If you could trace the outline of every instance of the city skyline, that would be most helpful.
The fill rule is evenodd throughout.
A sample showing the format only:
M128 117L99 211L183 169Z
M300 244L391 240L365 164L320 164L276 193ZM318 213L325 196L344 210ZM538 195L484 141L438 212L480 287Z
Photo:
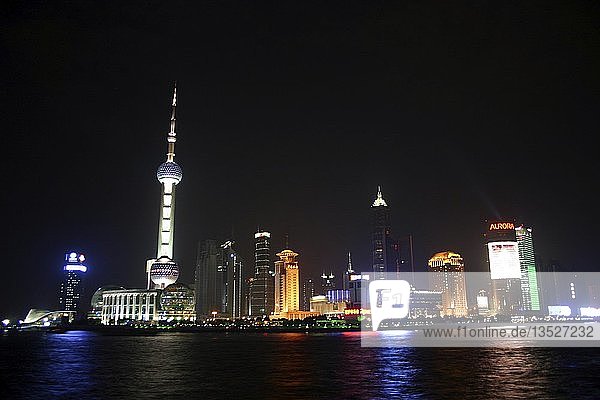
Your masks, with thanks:
M72 22L77 19L95 24L99 15L82 8L57 9L42 4L35 10L13 9L20 17L9 22L2 43L8 55L1 65L7 77L3 111L12 131L4 187L3 203L10 232L4 254L19 273L8 272L8 281L23 281L19 272L30 268L25 290L9 288L1 296L2 313L23 313L32 306L48 307L54 301L63 255L70 250L87 254L89 288L110 284L144 287L140 261L152 256L155 245L158 190L153 172L167 132L168 104L174 79L178 81L178 131L182 144L177 156L187 177L178 194L175 255L180 266L180 282L193 284L197 242L204 239L235 240L246 266L253 265L253 236L258 228L271 232L272 255L283 249L286 234L294 251L302 254L302 275L317 280L322 270L332 270L341 278L350 250L356 271L371 270L370 206L379 185L392 210L391 230L397 235L414 235L415 270L424 270L431 255L447 249L462 254L468 269L483 271L483 220L499 216L515 216L535 233L535 252L572 270L596 270L590 251L597 241L591 184L598 178L598 164L586 134L597 129L595 110L598 59L589 55L590 41L568 36L561 42L552 41L554 26L525 6L525 22L514 22L503 11L436 14L430 25L416 27L410 20L410 11L400 6L377 19L376 8L352 6L337 20L335 6L321 6L326 22L307 11L242 7L258 21L269 22L274 35L254 31L243 39L238 33L254 25L230 10L206 7L200 23L179 15L180 25L147 9L129 41L123 32L138 10L129 9L107 26L107 39ZM43 19L60 40L38 47L32 45L42 30L37 21ZM137 51L132 47L135 39L152 33L159 20L169 28ZM545 10L552 15L585 15L581 6L565 5L559 10ZM485 42L496 65L472 55L480 40ZM455 28L466 25L445 39L446 23ZM583 19L575 25L580 32L588 32ZM22 30L32 31L31 36L15 35ZM560 63L566 56L576 64ZM372 62L360 57L364 49Z

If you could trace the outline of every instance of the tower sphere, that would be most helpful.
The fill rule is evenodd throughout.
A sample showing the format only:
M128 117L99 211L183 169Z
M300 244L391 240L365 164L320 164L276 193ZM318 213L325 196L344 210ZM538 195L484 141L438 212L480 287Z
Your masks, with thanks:
M179 268L177 263L166 256L162 256L153 263L150 270L150 278L153 283L163 288L176 282L179 276Z
M159 166L157 172L156 176L160 183L166 183L170 182L176 184L178 184L182 179L183 174L181 168L178 164L173 161L166 161Z

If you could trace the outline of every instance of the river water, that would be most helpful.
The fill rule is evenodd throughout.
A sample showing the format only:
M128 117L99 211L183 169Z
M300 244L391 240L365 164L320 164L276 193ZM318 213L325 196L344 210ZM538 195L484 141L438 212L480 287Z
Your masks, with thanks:
M1 383L0 399L52 399L56 398L77 399L218 399L500 399L600 399L600 348L363 348L360 344L360 332L310 334L300 333L163 333L147 336L111 336L85 331L70 331L62 334L33 333L0 336Z

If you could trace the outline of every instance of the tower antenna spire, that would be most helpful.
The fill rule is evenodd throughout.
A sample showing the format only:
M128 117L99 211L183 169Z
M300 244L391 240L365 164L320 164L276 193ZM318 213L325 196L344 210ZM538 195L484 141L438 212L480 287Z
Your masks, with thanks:
M175 80L174 87L172 103L172 110L170 124L170 131L167 138L168 144L167 161L172 162L174 161L175 153L176 131L176 103L177 105L176 96L177 83Z
M348 272L354 272L352 265L351 257L351 253L349 250L348 255L348 261L347 268Z

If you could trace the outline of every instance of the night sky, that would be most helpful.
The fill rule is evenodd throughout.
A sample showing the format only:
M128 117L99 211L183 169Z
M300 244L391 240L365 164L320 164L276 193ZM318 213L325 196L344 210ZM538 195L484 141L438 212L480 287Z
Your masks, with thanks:
M0 293L0 314L23 318L30 307L55 308L64 253L72 249L87 254L89 295L100 285L115 284L133 287L145 286L145 260L155 256L160 187L154 173L165 157L173 81L178 82L177 160L185 174L176 194L175 257L181 265L181 282L192 283L198 240L210 238L223 241L234 235L250 276L253 268L253 234L258 227L272 232L274 252L282 249L286 232L292 249L300 253L301 275L317 277L324 269L342 273L349 250L357 270L370 270L370 207L379 184L391 209L393 234L414 236L416 270L422 270L433 253L450 249L464 255L467 270L482 271L483 220L499 215L514 216L534 229L536 252L544 259L556 259L569 270L598 270L598 146L593 143L599 133L600 4L596 2L513 2L306 2L138 2L116 6L87 2L12 2L5 3L1 19L2 131L3 289Z

